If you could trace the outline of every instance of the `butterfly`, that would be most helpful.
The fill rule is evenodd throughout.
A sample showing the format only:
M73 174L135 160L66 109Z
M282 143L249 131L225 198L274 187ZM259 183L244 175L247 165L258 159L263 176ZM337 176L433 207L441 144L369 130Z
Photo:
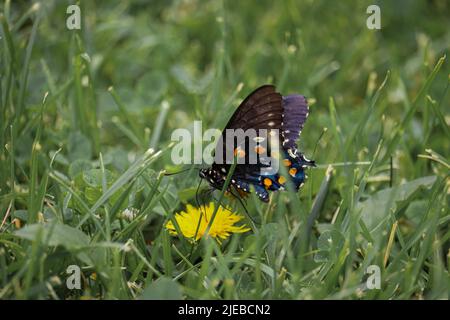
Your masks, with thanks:
M297 141L309 114L309 109L307 100L303 95L295 94L284 96L277 92L275 85L263 85L255 90L246 97L236 110L225 127L215 149L214 160L210 168L201 169L199 173L200 177L208 181L213 188L221 190L232 167L232 163L237 160L227 191L233 194L238 194L243 197L247 196L253 188L261 201L268 202L270 198L269 191L284 190L289 178L297 190L302 186L306 178L305 168L315 166L315 162L306 158L298 149ZM285 167L286 176L274 168L274 163ZM231 132L241 134L230 137L226 135ZM232 154L232 159L227 158L223 156ZM253 133L246 135L247 131Z

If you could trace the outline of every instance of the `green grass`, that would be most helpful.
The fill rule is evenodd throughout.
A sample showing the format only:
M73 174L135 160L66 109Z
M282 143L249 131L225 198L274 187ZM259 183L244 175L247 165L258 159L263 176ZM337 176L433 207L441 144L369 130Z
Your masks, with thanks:
M35 6L26 1L0 1L0 299L130 299L147 298L230 299L448 299L450 280L450 219L449 204L450 134L449 83L450 7L447 1L380 1L383 29L376 31L366 29L366 8L372 2L286 1L273 6L272 1L153 1L81 1L82 30L66 30L66 11L70 1L47 1ZM181 236L171 236L163 226L189 203L194 205L199 170L193 166L175 166L171 160L171 133L178 128L190 128L194 120L203 120L203 128L222 128L244 96L263 83L274 83L283 94L298 92L308 96L312 111L301 137L300 149L317 163L300 193L284 192L274 193L268 205L251 196L246 207L255 223L251 232L236 234L220 244L209 238L193 245ZM69 290L66 285L68 265L81 266L82 290ZM381 289L366 290L367 269L372 264L381 269ZM214 195L245 216L242 207L218 191ZM132 220L123 215L126 208L136 213ZM190 169L177 175L163 174Z

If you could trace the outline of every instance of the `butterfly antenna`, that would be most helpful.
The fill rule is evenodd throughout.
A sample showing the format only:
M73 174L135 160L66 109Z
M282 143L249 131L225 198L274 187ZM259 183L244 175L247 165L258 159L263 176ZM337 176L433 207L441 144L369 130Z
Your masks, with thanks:
M164 174L165 176L169 176L178 174L188 171L192 170L192 167L189 168L185 169L184 169L177 172L165 173Z
M318 145L320 141L326 132L327 132L328 128L326 127L324 127L319 137L316 142L313 152L312 156L313 160L316 152L316 150Z

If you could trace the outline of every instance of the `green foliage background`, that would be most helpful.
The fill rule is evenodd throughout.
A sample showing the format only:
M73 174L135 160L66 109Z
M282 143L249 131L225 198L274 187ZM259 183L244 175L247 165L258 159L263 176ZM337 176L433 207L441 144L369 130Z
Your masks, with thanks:
M449 168L450 132L449 83L450 5L446 0L412 1L375 1L381 8L382 30L368 30L366 9L373 1L114 1L81 1L82 30L67 30L66 25L68 1L2 1L0 5L0 251L0 299L129 299L146 298L223 299L448 299L449 287ZM172 165L170 135L177 128L192 128L193 120L203 120L203 128L222 127L245 95L261 84L274 82L281 93L305 93L311 104L311 113L300 142L301 151L318 163L301 192L276 193L267 206L251 196L246 207L256 223L256 232L235 235L221 244L206 238L193 246L183 238L170 236L162 226L188 203L194 204L199 169L190 165L187 172L165 177L162 171L175 172L187 168ZM70 291L66 285L68 265L80 265L82 272L82 289ZM365 286L369 264L381 267L381 289L368 290ZM242 207L227 198L227 203L243 214ZM131 221L123 213L126 208L136 215Z

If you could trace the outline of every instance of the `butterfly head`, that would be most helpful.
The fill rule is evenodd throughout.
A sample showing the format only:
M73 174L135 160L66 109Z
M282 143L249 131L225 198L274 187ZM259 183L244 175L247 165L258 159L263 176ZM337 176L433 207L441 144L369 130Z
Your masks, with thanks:
M200 169L199 174L200 178L205 179L207 179L207 174L208 170L206 169Z

